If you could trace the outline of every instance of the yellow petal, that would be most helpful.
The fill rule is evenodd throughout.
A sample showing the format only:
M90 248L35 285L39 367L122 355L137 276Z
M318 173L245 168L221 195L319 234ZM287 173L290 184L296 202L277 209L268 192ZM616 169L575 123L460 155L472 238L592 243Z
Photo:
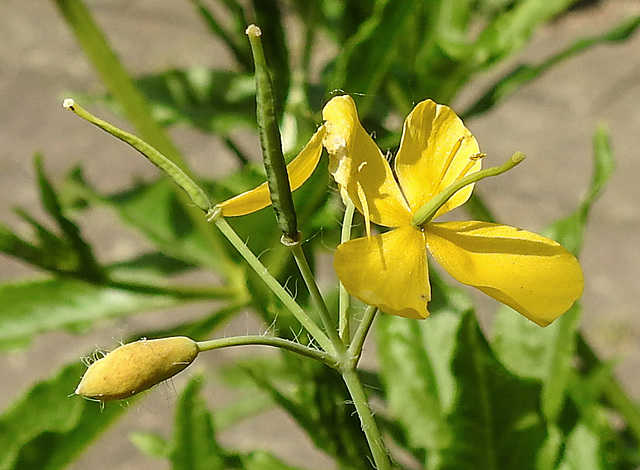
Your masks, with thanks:
M434 196L461 177L481 169L481 160L477 141L455 113L447 106L437 104L427 99L416 106L405 121L400 147L396 158L395 169L399 183L413 213L425 204ZM465 203L473 192L473 185L469 185L459 191L436 213L436 217L445 213Z
M582 294L584 282L581 267L575 257L555 241L536 234L508 226L473 221L461 222L429 223L425 228L427 247L434 257L451 276L460 282L477 288L486 294L511 307L540 326L546 326L569 309Z
M323 143L330 156L330 170L335 180L345 191L361 213L366 206L370 214L364 214L374 223L385 226L394 227L410 223L411 215L389 165L379 148L359 122L355 103L349 95L335 97L326 104L323 110L323 117L327 131ZM358 186L361 190L359 195Z
M423 233L410 226L405 226L376 236L351 240L338 246L334 259L334 267L341 282L349 293L366 304L376 306L385 313L410 318L426 318L429 314L427 307L431 295L428 274L427 258Z
M315 133L307 144L297 156L291 161L287 167L291 189L293 191L299 188L311 175L317 166L322 152L322 140L325 134L324 126L322 126ZM270 193L266 182L255 188L216 205L222 209L222 215L227 217L236 216L240 216L252 213L264 208L271 204Z

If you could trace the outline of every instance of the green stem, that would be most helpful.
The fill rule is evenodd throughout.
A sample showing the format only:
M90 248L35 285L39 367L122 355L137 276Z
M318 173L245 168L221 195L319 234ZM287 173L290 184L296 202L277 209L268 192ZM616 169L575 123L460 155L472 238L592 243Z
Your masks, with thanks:
M267 285L292 313L315 340L317 341L321 348L331 355L335 355L335 349L332 342L326 335L276 279L271 275L267 269L240 238L224 218L217 214L213 214L209 220L213 221L218 228L226 237L250 266L263 280Z
M356 369L350 366L341 369L341 374L353 401L361 423L362 428L370 448L374 461L376 470L389 470L392 468L387 451L368 403L366 395Z
M307 287L309 291L312 300L329 338L337 351L341 351L343 345L342 341L336 332L335 325L328 310L318 286L313 273L308 263L300 242L289 246Z
M274 347L286 350L313 359L320 361L334 368L337 366L332 356L323 351L317 350L301 344L278 337L269 336L245 335L198 342L197 345L200 352L230 347L252 345L260 345Z
M516 152L509 160L502 165L478 171L461 178L445 188L444 190L435 196L415 213L412 221L412 225L417 228L432 220L439 209L457 192L464 187L486 178L499 175L513 168L524 160L525 156L522 152Z
M339 288L339 334L345 344L348 344L350 340L350 295L342 283L340 283ZM345 243L351 239L351 233L355 208L354 202L347 198L341 233L341 243Z
M358 363L361 356L365 340L372 325L378 311L378 308L373 306L368 306L365 311L364 315L354 335L354 337L349 347L349 354L354 362L354 367Z

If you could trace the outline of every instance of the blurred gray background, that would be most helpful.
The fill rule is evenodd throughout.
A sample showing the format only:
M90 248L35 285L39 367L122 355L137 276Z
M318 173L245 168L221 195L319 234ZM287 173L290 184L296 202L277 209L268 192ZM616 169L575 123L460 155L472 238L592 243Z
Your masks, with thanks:
M640 34L624 44L599 46L561 64L534 82L527 85L489 113L467 122L485 152L498 163L516 150L524 151L528 160L506 177L484 181L479 187L502 222L536 231L575 208L591 177L592 135L599 122L609 126L618 169L593 211L581 260L585 274L583 331L597 351L614 362L616 372L633 397L640 398L640 320L638 312L640 249ZM38 213L39 202L33 178L32 154L43 151L45 168L58 183L75 164L82 163L88 179L102 190L124 189L137 178L155 177L155 169L117 141L61 109L61 101L71 91L100 92L99 82L51 2L35 0L5 0L0 3L0 221L25 233L26 226L10 211L16 205ZM130 71L136 75L196 65L224 68L229 62L187 2L142 0L91 0L88 5ZM200 310L161 312L108 323L91 335L77 337L61 333L40 336L29 352L0 356L0 409L8 406L24 388L96 347L111 348L119 339L177 315L197 315L206 311L206 305ZM175 390L161 385L71 468L78 469L164 469L166 464L143 457L126 438L136 428L165 434L172 417ZM639 0L604 0L563 17L539 30L531 44L513 62L538 62L581 37L606 31L631 15L640 13ZM283 413L272 411L223 433L223 440L245 450L257 447L271 449L292 464L331 468ZM125 258L146 248L137 235L117 227L112 214L94 210L80 221L104 262ZM177 128L170 133L193 166L205 175L231 170L224 163L223 147L215 137ZM33 274L30 269L6 257L0 257L0 280L19 279ZM490 74L464 91L453 108L464 109L490 81ZM225 334L261 331L248 314L227 328ZM205 389L215 407L231 399L229 391L210 383ZM220 351L210 361L227 363L251 351ZM247 136L247 147L257 157L258 145L255 136ZM483 302L482 309L488 312L496 305ZM205 368L208 362L199 360L198 367Z

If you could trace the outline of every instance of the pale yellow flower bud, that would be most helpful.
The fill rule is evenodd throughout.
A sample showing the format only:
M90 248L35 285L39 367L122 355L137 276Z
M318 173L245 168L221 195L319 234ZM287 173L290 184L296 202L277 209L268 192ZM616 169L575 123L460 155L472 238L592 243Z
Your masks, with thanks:
M199 350L196 342L186 337L171 337L162 339L148 340L144 339L121 346L89 366L75 392L83 397L102 401L117 400L130 397L159 383L175 375L187 367L197 357Z

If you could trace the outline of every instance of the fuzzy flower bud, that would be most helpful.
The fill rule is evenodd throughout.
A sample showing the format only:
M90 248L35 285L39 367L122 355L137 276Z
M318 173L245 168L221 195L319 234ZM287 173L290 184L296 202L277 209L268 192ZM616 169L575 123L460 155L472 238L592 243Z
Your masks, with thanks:
M197 357L199 350L196 342L186 337L172 337L153 340L142 339L136 342L123 345L92 364L85 373L75 392L83 397L102 401L117 400L130 397L159 383L175 375L187 367Z

